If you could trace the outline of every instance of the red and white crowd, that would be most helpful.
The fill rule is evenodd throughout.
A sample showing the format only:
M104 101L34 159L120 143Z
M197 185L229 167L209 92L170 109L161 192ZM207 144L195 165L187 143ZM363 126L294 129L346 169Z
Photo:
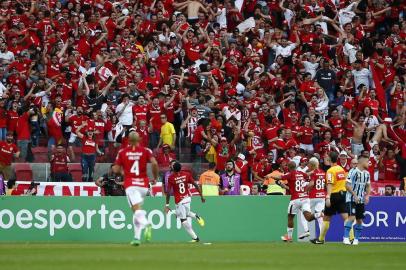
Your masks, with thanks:
M87 180L91 180L96 157L102 155L108 144L126 144L127 131L134 129L142 136L144 145L154 149L162 168L168 167L171 160L177 158L184 162L215 162L217 171L224 171L228 160L232 160L244 183L259 183L279 165L285 170L287 161L294 160L299 164L314 155L320 160L323 169L331 166L327 155L333 150L340 154L340 165L349 171L352 157L367 155L370 159L370 170L373 181L388 180L400 181L405 178L406 136L406 3L401 0L197 0L18 0L12 1L0 0L0 153L0 169L11 164L13 155L19 152L20 161L29 158L30 149L40 146L45 137L51 150L61 144L69 150L82 144L82 167ZM175 132L167 126L167 122L173 125Z

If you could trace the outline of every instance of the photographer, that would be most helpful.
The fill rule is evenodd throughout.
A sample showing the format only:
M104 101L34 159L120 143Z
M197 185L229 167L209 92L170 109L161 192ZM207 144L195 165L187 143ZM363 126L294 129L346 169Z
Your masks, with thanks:
M111 165L108 173L103 175L103 176L98 178L95 182L96 185L102 188L103 188L105 196L125 196L125 193L123 185L123 180L121 176L113 173L112 169L113 165Z
M37 185L38 187L39 183L34 183L36 182L32 181L29 187L24 194L24 196L36 196L37 192Z

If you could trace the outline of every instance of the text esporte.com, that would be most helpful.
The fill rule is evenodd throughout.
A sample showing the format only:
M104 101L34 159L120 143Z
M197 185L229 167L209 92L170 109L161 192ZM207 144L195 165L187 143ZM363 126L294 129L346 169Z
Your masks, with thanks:
M48 230L50 236L54 236L58 230L70 228L75 230L84 229L93 230L103 229L101 230L110 229L117 230L128 229L132 229L132 222L126 223L126 215L124 211L117 209L109 211L104 204L101 204L99 209L85 209L87 210L74 209L67 211L60 209L52 209L48 210L42 209L37 209L33 211L26 209L22 209L14 212L9 209L4 209L0 210L0 229L11 229L17 227L21 229L31 229ZM148 213L148 220L154 229L159 229L165 226L167 230L172 228L172 221L171 216L175 214L171 212L164 214L161 210L155 209ZM176 225L176 229L181 229L181 222L177 220ZM132 216L127 220L132 221Z

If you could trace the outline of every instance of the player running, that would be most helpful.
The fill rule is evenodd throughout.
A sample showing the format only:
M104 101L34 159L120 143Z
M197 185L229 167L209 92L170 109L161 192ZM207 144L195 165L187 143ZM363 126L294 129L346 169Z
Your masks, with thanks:
M346 197L347 210L349 216L345 223L345 227L344 234L343 243L347 245L351 245L350 236L350 233L354 220L356 220L354 227L354 239L352 245L358 245L359 239L361 233L365 209L365 205L369 203L370 187L370 175L368 171L368 165L369 159L361 155L358 159L358 164L356 168L351 169L349 173L347 178L346 189L347 190Z
M319 216L318 213L322 213L325 207L325 203L326 189L325 181L326 173L319 168L319 160L315 157L311 157L308 164L309 169L309 173L310 179L314 182L314 186L310 190L309 192L310 204L312 212ZM323 218L321 216L317 218L317 220L320 231L323 223Z
M319 213L316 216L311 213L309 196L308 195L308 191L313 187L314 183L313 180L309 182L309 178L307 174L303 172L296 170L296 164L294 161L290 161L288 164L289 173L284 175L278 176L272 176L276 181L276 183L286 189L290 191L291 197L290 202L288 208L288 221L287 234L281 237L282 240L288 242L292 242L292 238L294 227L294 219L296 214L300 211L302 212L306 220L309 222L321 216L323 214ZM282 183L281 180L287 180L288 186Z
M127 198L133 213L134 239L130 244L134 246L139 246L141 242L141 238L142 230L145 228L144 236L146 241L150 241L152 230L150 225L146 217L146 211L141 209L144 199L148 192L149 188L149 180L147 174L147 163L150 162L152 166L152 172L155 182L158 177L159 169L158 164L150 149L145 147L139 146L140 140L139 134L134 131L129 133L128 140L129 145L121 150L118 154L112 170L118 174L123 174L124 178L124 186Z
M181 171L181 165L179 162L175 162L172 166L173 172L168 179L168 185L167 189L165 211L167 213L170 211L169 204L172 189L175 198L176 210L176 215L181 221L182 225L188 233L192 238L191 242L199 242L199 238L194 231L191 224L188 222L187 218L190 217L196 219L200 226L204 226L205 222L200 216L195 213L191 212L190 208L191 200L191 195L189 187L190 184L194 186L198 191L201 197L201 201L204 203L205 201L200 188L195 182L189 172Z
M341 166L337 165L338 155L336 152L331 152L329 156L331 161L332 165L327 171L326 175L327 187L327 193L326 195L324 215L322 228L320 232L319 238L313 239L310 241L315 244L324 244L326 235L329 228L330 224L331 217L337 213L340 213L344 221L347 220L348 216L346 208L345 199L346 187L345 189L346 178L346 174L344 170Z

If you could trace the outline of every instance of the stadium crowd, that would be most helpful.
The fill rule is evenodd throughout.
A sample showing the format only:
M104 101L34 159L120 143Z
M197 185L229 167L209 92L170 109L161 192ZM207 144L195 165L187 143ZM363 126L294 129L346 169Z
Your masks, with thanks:
M210 170L220 173L224 193L232 192L224 187L238 176L236 183L250 186L259 193L262 185L273 186L271 175L286 172L289 159L304 169L310 157L316 156L325 170L331 165L328 156L332 150L340 154L339 163L347 172L351 167L351 159L363 154L369 158L372 181L397 180L404 190L406 146L406 4L400 0L236 0L123 0L119 1L99 0L1 0L0 6L0 170L6 179L11 176L10 167L14 157L21 161L29 160L31 149L40 146L45 137L52 155L54 174L67 169L62 165L69 160L64 153L64 147L72 159L74 146L82 146L83 181L93 181L94 164L112 143L117 149L127 144L126 135L134 128L143 139L143 144L154 150L161 169L166 170L174 159L192 163L194 168L210 161Z

